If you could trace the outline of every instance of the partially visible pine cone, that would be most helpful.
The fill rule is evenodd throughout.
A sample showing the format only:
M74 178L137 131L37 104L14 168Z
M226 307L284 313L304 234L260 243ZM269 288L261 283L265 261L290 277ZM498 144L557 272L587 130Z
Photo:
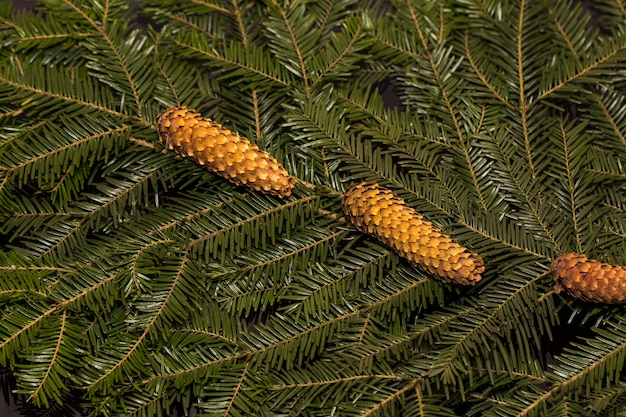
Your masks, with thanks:
M551 269L555 283L555 293L559 293L563 290L573 297L586 301L615 304L626 302L626 267L604 263L594 260L589 260L584 254L568 253L558 257L552 262Z
M204 118L198 113L185 107L173 107L160 114L156 120L160 140L169 148L229 180L238 185L245 185L257 191L282 197L290 196L295 184L295 180L274 157L262 150L245 138L234 133L208 118Z
M444 282L453 282L458 284L473 285L479 281L485 269L483 259L477 254L460 245L451 238L443 233L412 208L401 198L388 189L373 183L360 183L351 186L343 196L342 207L348 219L359 231L373 235L409 261L413 265L419 266Z

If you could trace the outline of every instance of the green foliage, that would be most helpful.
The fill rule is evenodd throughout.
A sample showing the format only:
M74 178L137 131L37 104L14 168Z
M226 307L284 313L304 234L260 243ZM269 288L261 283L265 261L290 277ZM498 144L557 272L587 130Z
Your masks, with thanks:
M51 0L28 12L16 12L5 1L0 4L0 355L3 389L19 393L23 415L69 415L80 399L84 415L154 416L192 409L205 416L617 416L626 414L626 315L622 307L585 304L554 293L548 271L552 259L566 252L581 252L604 262L626 264L626 82L626 16L622 2L591 1L591 16L576 2L476 0L412 1L202 1L146 0L131 8L122 0ZM346 223L340 205L341 192L360 179L391 187L429 220L486 259L485 277L473 288L460 288L438 282ZM237 187L162 148L153 121L162 110L186 104L241 134L276 156L299 181L292 196L282 200Z

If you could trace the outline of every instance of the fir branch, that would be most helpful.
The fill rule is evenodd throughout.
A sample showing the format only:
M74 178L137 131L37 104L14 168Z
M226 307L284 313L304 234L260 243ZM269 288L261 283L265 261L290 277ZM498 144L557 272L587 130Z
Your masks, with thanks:
M528 129L528 122L527 118L528 104L526 96L524 77L525 72L523 67L524 55L523 40L525 39L524 34L526 0L522 0L522 1L519 7L519 13L517 43L517 59L518 77L519 99L519 110L521 117L521 123L523 131L523 135L527 160L529 164L529 168L534 179L536 176L531 149L530 139Z
M458 141L460 145L466 161L474 188L477 194L483 210L488 211L487 204L483 195L482 188L478 182L478 178L472 161L470 157L468 146L465 142L458 118L454 109L442 80L442 76L431 52L423 30L419 21L416 13L411 3L407 1L407 6L414 26L417 32L434 76L440 90L453 124L456 131Z
M615 43L611 44L602 51L595 61L591 61L574 73L561 80L554 85L542 91L538 98L541 100L548 98L573 83L588 76L594 75L594 71L601 69L604 64L612 60L621 59L621 56L626 48L626 41L621 41L620 39Z
M163 319L168 304L171 300L175 300L174 293L180 283L183 279L183 273L185 269L187 261L187 255L183 254L177 267L176 274L171 278L171 282L163 297L159 296L158 308L148 315L148 321L143 328L143 332L126 346L124 348L124 354L104 369L98 370L101 374L89 381L88 390L101 390L107 379L119 379L121 376L121 370L125 366L130 367L132 370L135 366L131 360L132 355L137 356L138 349L143 343L154 329L158 327L158 322Z
M303 52L300 45L293 26L291 24L286 10L279 5L276 0L272 0L272 4L279 14L284 28L280 28L280 30L286 30L286 31L291 42L292 49L297 59L292 63L297 64L290 69L302 79L304 90L307 96L310 94L310 89L307 71L303 56ZM303 28L299 29L300 34L304 28ZM293 9L297 11L299 9ZM279 30L278 28L274 30Z
M66 310L64 310L61 317L61 322L59 330L59 335L47 368L39 384L33 393L31 394L30 399L35 401L36 406L41 404L48 408L49 404L46 397L42 392L50 390L56 391L55 388L49 389L51 388L45 389L46 385L52 385L54 388L54 383L50 384L49 382L52 371L57 362L57 358L65 329L66 323ZM52 395L58 402L61 398L58 395L53 393ZM61 389L65 388L62 384Z
M99 24L89 16L78 6L69 0L63 0L63 3L67 5L82 17L102 38L106 43L119 63L125 76L132 93L138 117L142 119L142 106L138 90L131 71L127 66L122 53L107 31L107 19L106 8L102 19L102 23Z

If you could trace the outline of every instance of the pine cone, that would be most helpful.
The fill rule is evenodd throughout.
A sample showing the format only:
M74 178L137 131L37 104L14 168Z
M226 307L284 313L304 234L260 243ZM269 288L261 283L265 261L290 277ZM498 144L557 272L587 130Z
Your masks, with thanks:
M481 257L465 248L443 233L412 208L401 198L388 189L373 183L359 183L351 186L343 196L342 207L348 219L360 231L374 236L405 258L412 264L422 268L444 282L453 282L458 284L473 285L479 281L484 270L484 263Z
M245 138L234 133L208 118L204 118L194 110L189 110L185 107L173 107L160 114L156 120L160 140L168 149L172 149L181 155L191 159L215 173L238 185L245 185L257 191L282 197L289 196L295 184L295 180L274 157L262 150Z
M584 254L568 253L558 257L552 262L551 269L555 283L555 290L557 294L564 290L570 295L584 301L615 304L626 302L626 267L604 263L594 260L589 260Z

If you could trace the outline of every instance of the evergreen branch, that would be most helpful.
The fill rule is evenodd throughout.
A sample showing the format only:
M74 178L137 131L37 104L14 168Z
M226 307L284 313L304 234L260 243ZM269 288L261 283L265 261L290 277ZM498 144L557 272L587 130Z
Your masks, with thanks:
M260 117L259 106L259 100L256 89L252 89L252 97L254 121L255 131L255 135L258 142L262 136L262 125Z
M437 39L438 44L442 44L444 42L445 24L444 25L445 17L445 12L444 14L445 9L444 5L440 4L438 10L439 8L439 30L438 34Z
M429 164L431 156L428 152L422 152L426 149L419 149L411 150L403 146L390 146L390 148L396 150L401 150L402 154L398 156L398 163L402 165L406 168L412 168L414 165L414 161L426 172L428 176L436 180L443 190L452 201L457 212L462 212L463 203L461 202L462 196L458 194L459 189L458 184L453 183L453 178L449 175L450 171L444 168L439 164L435 165ZM442 210L450 213L453 210ZM426 161L423 160L422 157L426 157ZM428 186L434 188L432 184ZM457 189L452 188L457 185Z
M7 27L12 28L16 28L16 26L14 22L4 17L0 16L0 23L1 23Z
M223 414L224 416L228 416L231 412L234 407L235 401L237 397L240 393L242 389L244 383L245 377L248 372L250 364L246 362L236 386L232 392L232 396L230 400L226 406L226 408Z
M142 417L154 415L154 410L167 410L171 407L164 405L170 403L178 396L179 389L172 387L168 389L165 389L148 399L147 401L142 398L141 401L134 402L135 404L139 404L139 406L129 412L125 412L124 414L120 414L121 417L132 417L137 416ZM111 399L111 397L107 397L98 407L100 411L102 411L107 401ZM167 400L165 404L163 404L163 400Z
M417 398L419 415L423 416L425 413L423 401L423 396L421 387L419 383L418 383L416 384L415 385L416 396Z
M177 106L182 106L183 103L175 85L175 81L173 79L166 71L163 64L158 60L159 52L159 44L158 40L155 44L154 53L154 57L153 62L157 69L160 75L162 76L173 95ZM148 144L148 142L145 143Z
M513 291L504 296L506 288L499 288L496 294L486 297L490 302L484 302L484 308L472 308L465 311L458 318L457 322L450 325L458 328L457 332L450 332L448 338L455 343L448 345L446 339L439 343L446 346L437 359L437 367L433 366L433 375L442 373L442 380L444 384L454 382L455 371L463 370L467 364L455 363L457 359L471 356L472 351L477 352L477 345L493 338L499 339L504 332L513 328L520 323L519 317L523 317L528 324L524 326L531 332L534 340L538 342L539 338L536 333L542 326L536 325L536 319L532 319L530 313L537 307L527 308L528 299L537 298L528 295L529 289L539 280L545 278L545 273L536 275L533 279L516 286ZM510 340L509 343L514 343L520 347L524 347L524 340ZM469 319L466 327L460 320L464 318ZM515 369L506 369L511 372Z
M40 254L41 257L44 258L50 257L54 252L63 252L63 247L79 246L72 241L75 241L80 243L84 242L84 236L75 237L81 232L85 232L84 228L84 224L81 222L76 222L75 226L65 231L64 235L58 238L56 242Z
M372 407L366 412L361 415L364 417L368 417L373 416L377 413L384 409L385 406L394 401L397 401L404 395L408 392L415 389L419 382L419 380L416 380L409 383L389 395L379 403Z
M335 1L333 0L328 3L326 10L322 17L319 25L320 29L321 32L324 33L328 30L332 29L332 27L329 29L329 24L331 17Z
M104 26L106 26L109 15L111 4L108 0L105 4L105 6L102 15L103 15L102 20L103 27Z
M243 14L240 7L236 0L231 0L231 4L234 11L232 13L235 17L239 31L242 37L242 43L244 47L248 47L249 42L248 40L248 36L245 24L243 18ZM261 136L256 136L259 137Z
M173 333L177 333L179 332L183 333L187 332L197 334L205 335L214 338L216 338L238 348L240 347L239 343L235 340L226 337L218 333L200 329L186 328L178 328L169 330Z
M48 385L48 379L52 372L53 367L57 364L57 357L62 342L66 324L67 310L64 309L61 318L61 322L59 331L59 335L57 339L56 344L47 368L36 389L29 398L30 400L34 400L36 404L42 404L48 408L49 404L46 398L45 394L40 395L45 386Z
M530 194L530 191L541 187L534 180L529 184L523 185L522 181L516 173L521 172L519 164L512 165L511 160L515 160L514 156L509 154L504 148L506 144L499 141L494 137L494 144L499 158L496 158L503 163L505 169L503 175L500 176L501 179L506 179L511 181L515 190L517 191L515 201L523 203L522 206L529 209L534 220L533 224L538 224L543 235L548 237L549 241L553 244L557 252L561 253L561 248L559 243L555 238L550 225L541 213L540 205L542 200L538 193L534 195Z
M615 387L605 388L599 392L595 392L592 396L592 400L586 408L586 410L599 413L604 411L605 415L610 415L611 412L616 412L623 408L626 401L626 387L624 383L618 382Z
M603 56L599 56L596 60L589 63L575 73L560 81L551 87L539 94L537 102L544 99L548 98L556 92L572 83L590 73L611 59L616 57L626 49L626 41L618 44Z
M291 305L287 311L297 318L303 313L306 321L317 312L322 311L329 312L332 305L341 303L341 297L346 296L349 292L357 293L361 285L365 286L364 279L375 270L380 270L381 265L389 269L394 254L389 250L374 253L351 251L346 256L358 258L369 256L364 263L360 262L355 268L347 272L341 271L331 273L327 278L325 274L318 273L305 280L304 277L289 285L289 299L296 302ZM355 282L354 288L349 288L350 282ZM341 260L342 265L347 261Z
M208 368L215 366L221 367L228 363L233 363L239 360L248 358L251 354L246 351L231 356L227 356L203 362L199 364L191 366L187 368L175 371L171 371L164 375L160 374L150 376L140 381L141 386L148 386L158 381L174 379L181 379L186 375L190 375L199 374L201 370L205 370Z
M477 367L475 366L471 368L480 374L487 374L491 373L495 375L505 376L514 376L515 378L526 379L532 380L537 382L546 384L549 382L549 378L544 375L537 375L527 372L523 372L511 370L503 369L496 369L492 367ZM502 401L501 404L506 405L506 401Z
M24 67L18 55L15 55L15 64L18 70L20 77L24 77L25 73L24 71ZM22 110L23 109L19 109L17 114L21 114Z
M119 212L118 208L125 208L127 199L140 195L143 189L153 178L157 176L158 171L151 171L135 178L133 183L127 182L120 184L123 187L113 190L105 196L92 196L92 199L98 204L89 211L83 222L86 225L97 228L101 220L109 214Z
M285 253L277 257L253 263L242 268L226 270L215 275L214 278L219 278L227 275L236 274L241 275L257 269L264 269L269 266L279 264L286 259L292 258L304 253L318 246L323 245L345 233L342 231L338 231L323 237L310 243Z
M154 230L148 233L151 235L165 231L182 225L196 218L206 216L212 212L217 211L234 203L235 199L233 196L225 201L220 202L216 204L210 204L205 207L198 210L194 210L190 213L180 218L171 221L160 226Z
M367 307L368 310L375 311L380 308L382 310L389 309L393 304L390 302L395 301L402 302L406 299L402 296L414 293L415 290L433 282L429 277L422 277L419 279L413 279L412 283L408 285L404 285L396 290L395 288L383 289L389 292L386 297L380 297L373 303ZM410 296L407 300L411 300Z
M65 268L61 267L51 266L39 266L33 265L25 266L21 266L9 265L11 266L4 265L0 265L0 271L45 271L54 272L69 273L70 269Z
M33 294L38 296L42 298L47 298L49 294L38 291L23 289L9 289L7 290L0 290L0 296L7 296L7 298L9 298L14 295L19 294Z
M617 4L621 13L621 16L626 16L626 6L622 0L617 0Z
M104 40L109 47L115 58L119 63L127 80L128 84L131 89L139 119L143 119L143 113L140 96L134 79L129 68L127 66L122 54L109 35L106 31L106 15L104 16L102 25L98 24L70 0L63 0L63 2L83 17L96 31Z
M414 52L410 50L397 45L387 40L382 39L379 35L375 39L382 45L386 48L400 52L403 55L407 55L417 59L423 59L424 57L423 55L417 52Z
M88 305L88 296L94 294L102 288L109 284L113 283L118 277L120 273L113 273L107 277L99 280L81 290L70 298L66 298L59 301L58 306L61 309L75 309L77 310L86 305ZM55 287L50 287L51 292L55 291L58 298L63 297L66 290L67 289L63 282L59 282ZM73 306L74 302L78 305Z
M285 285L278 286L274 284L270 287L256 288L244 291L238 289L220 297L219 301L224 307L224 309L232 314L247 315L256 309L261 308L266 308L280 299L283 294L289 287Z
M91 390L99 386L106 379L112 376L118 368L124 365L137 350L140 345L145 341L148 335L153 329L157 321L162 318L162 314L168 303L172 297L177 286L182 279L182 274L184 270L185 266L188 261L187 254L184 253L176 274L173 278L169 288L158 308L154 313L141 334L134 342L127 351L113 366L106 370L97 378L89 383L88 389Z
M62 154L80 146L91 142L95 142L102 138L120 133L131 131L131 126L121 126L123 127L116 128L83 137L83 138L49 150L50 151L36 154L30 159L26 159L19 164L8 167L0 166L0 168L9 174L22 169L28 165L33 165L40 161L44 160L58 154Z
M335 58L332 62L328 63L326 67L318 74L316 79L311 83L311 90L317 85L324 79L325 75L332 71L332 69L336 67L352 49L355 45L361 36L362 28L359 26L357 30L353 33L349 41Z
M197 364L181 370L170 372L164 375L156 375L146 378L140 382L143 386L153 383L157 380L179 379L185 375L191 375L196 374L200 371L215 366L223 366L227 363L232 363L244 359L255 369L264 363L264 367L271 368L273 364L264 360L268 359L272 362L278 360L274 357L268 358L268 355L281 347L292 344L307 338L309 335L314 334L324 328L360 316L360 311L354 311L334 317L298 331L288 337L272 340L267 343L263 343L255 348L254 345L233 355L219 358ZM293 366L293 364L288 364L288 366ZM247 336L253 336L252 333Z
M370 174L357 176L355 174L360 171L353 165L348 166L354 179L364 177L371 181L375 181L370 178L382 179L388 183L394 184L395 188L405 190L411 194L418 194L419 197L424 200L441 212L447 212L443 207L423 193L421 194L401 183L393 173L386 172L378 167L371 164L369 160L377 160L372 156L366 160L361 153L366 151L360 138L355 136L351 137L342 133L343 125L330 124L328 127L321 115L317 114L317 108L307 109L293 118L290 124L297 122L302 126L306 122L306 126L302 128L306 133L307 140L316 139L306 144L307 147L318 146L328 149L333 149L334 154L329 156L328 159L338 161L343 159L341 153L345 154L351 161L355 161L359 166L370 172ZM340 119L340 116L331 113L332 119L336 120Z
M423 0L378 1L334 0L311 1L149 0L135 9L122 0L67 0L42 2L36 12L15 12L6 1L0 7L3 49L0 55L0 362L31 402L47 407L36 414L57 414L58 405L82 397L92 415L151 417L185 407L215 415L470 415L501 416L614 415L626 405L623 377L626 323L618 308L568 300L551 289L549 264L557 253L575 251L612 264L624 264L619 250L626 236L624 95L625 33L620 21L623 2L602 0L587 9L572 1L547 3L454 0L441 5ZM390 188L435 225L484 257L485 277L476 288L459 289L430 278L372 238L355 232L341 212L342 190L355 181L375 182ZM235 187L188 162L175 161L155 139L154 116L168 106L194 107L243 131L298 177L294 196L280 199ZM135 29L137 10L147 34ZM393 109L382 91L395 93Z
M50 308L44 312L38 315L29 322L18 329L14 332L8 337L0 342L0 351L10 346L14 342L21 337L25 336L29 330L38 325L46 318L61 309L62 307L61 305L57 305ZM1 362L5 362L4 360Z
M279 205L269 210L260 212L256 214L234 223L224 228L215 231L211 233L190 241L188 246L191 247L207 241L221 234L224 234L234 230L238 229L247 224L256 222L260 219L271 216L284 210L287 210L295 206L299 206L312 203L314 201L319 200L319 197L315 195L311 195L291 201L281 205Z
M525 73L523 64L524 58L523 49L524 17L526 5L526 0L521 0L518 24L517 45L517 62L519 94L519 112L521 117L522 131L524 139L526 157L529 165L529 169L533 179L536 178L536 170L534 165L532 152L531 150L530 135L528 125L528 111L529 105L527 102L525 88L524 75Z
M625 179L626 179L626 173L618 173L608 170L594 169L590 168L586 168L585 171L590 174L592 174L595 176L603 176L614 180L621 181ZM608 205L605 206L610 207L611 207L615 209L616 207Z
M151 142L149 142L145 140L133 137L129 137L128 140L133 143L145 148L153 150L157 149L157 145Z
M570 51L574 56L580 64L580 57L571 39L567 34L565 29L561 23L558 19L553 8L548 6L548 12L552 17L556 27L559 33L566 43Z
M5 190L5 186L6 186L9 180L9 175L7 175L3 172L0 172L0 179L2 179L2 181L0 181L0 194ZM12 185L11 183L10 187Z
M617 323L613 322L608 323L612 329L598 329L596 338L587 338L584 344L574 344L574 349L566 348L564 353L560 359L560 364L552 366L553 372L550 378L553 383L547 390L527 390L523 388L520 393L513 393L514 399L505 397L506 402L497 410L503 412L497 414L520 417L537 415L547 408L551 402L556 403L555 408L559 407L561 401L568 396L583 392L600 392L603 386L609 387L615 383L619 383L619 371L623 366L626 341L624 330L624 321L622 317L618 317ZM606 369L616 370L607 373Z
M474 333L478 328L471 327L469 331L456 340L454 345L448 346L437 356L436 361L428 374L431 376L441 375L441 382L445 384L453 384L457 382L454 377L458 368L454 366L455 359L459 356L459 347L463 345L466 340L469 340ZM458 322L463 318L474 319L474 317L480 311L476 308L467 308L456 312L456 315L452 318ZM481 320L479 326L485 324L486 320Z
M576 195L576 180L572 171L568 146L568 137L562 119L559 124L560 131L563 143L565 168L565 172L567 183L567 190L569 194L569 198L574 231L577 246L577 250L579 253L583 253L583 247L581 237L581 231L577 215L576 204L577 200Z
M138 292L141 292L142 285L141 283L142 279L140 277L141 273L140 272L141 267L139 265L141 256L148 250L158 246L167 244L171 243L175 243L174 241L169 239L163 240L157 240L148 242L141 247L132 257L130 264L130 273L131 281L135 286Z
M481 81L494 96L503 104L508 108L515 111L515 106L502 96L496 89L489 81L486 76L474 60L469 46L469 33L465 31L464 42L464 47L465 53L472 68Z
M487 240L498 243L507 248L512 249L517 252L518 251L521 253L535 257L539 259L549 260L550 258L544 254L535 251L512 242L490 233L486 230L477 227L473 224L465 221L462 219L458 219L459 223L479 236Z
M461 130L461 127L449 97L448 93L444 87L438 67L430 50L425 36L418 19L411 1L407 1L407 5L412 19L413 24L419 36L422 46L425 51L436 81L450 116L456 132L458 140L465 158L475 191L482 207L484 211L488 211L488 206L479 183L475 168L471 158Z
M371 310L363 324L358 344L345 350L342 356L346 356L352 358L357 359L360 367L364 367L368 371L370 371L376 359L383 360L392 356L401 357L403 352L408 352L414 346L418 346L425 340L436 340L449 329L450 324L459 318L458 311L451 314L435 314L424 318L424 322L410 328L408 332L404 332L398 336L382 335L377 332L373 332L367 337L366 329L370 322L371 317L374 311L373 307L368 306L362 310ZM424 279L418 282L423 286ZM382 302L377 304L382 305Z
M202 57L209 60L237 67L253 74L259 75L266 79L283 86L290 86L290 83L279 78L271 74L262 71L250 65L236 61L225 56L221 56L216 54L176 39L173 41L178 47L185 48L196 53Z
M516 417L523 417L529 415L539 408L543 406L552 398L561 393L565 394L576 389L581 384L581 380L588 378L589 374L596 372L601 372L606 366L606 362L610 361L619 356L623 357L624 351L626 351L626 341L618 344L614 343L610 351L600 353L602 356L595 362L587 366L581 367L578 373L572 375L567 379L557 383L551 388L538 397L532 402L515 414Z
M93 33L85 32L79 32L75 33L68 33L58 34L60 33L31 36L24 36L19 38L20 43L25 42L43 40L61 40L65 39L86 38L94 35Z
M56 194L62 188L64 183L69 179L73 169L70 165L60 177L56 184L50 189L51 194Z
M224 14L228 15L232 15L234 13L233 12L226 8L216 5L218 4L208 2L203 0L191 0L192 3L201 5L211 10L217 11Z
M320 201L318 196L306 196L277 205L273 202L248 194L248 200L237 198L225 205L220 202L213 206L211 217L198 218L195 222L193 229L188 224L186 228L198 237L189 240L189 247L196 253L202 253L207 260L211 257L216 258L223 264L228 257L233 257L248 247L267 248L268 244L275 244L277 240L276 236L284 231L289 235L293 229L303 227L315 217ZM292 242L286 245L291 246Z
M418 60L425 58L421 53L409 49L416 44L412 39L406 40L404 45L400 45L393 39L389 39L384 37L387 26L380 25L376 31L373 31L371 35L383 51L387 54L391 51L397 52L398 60L403 60L408 57ZM411 36L413 33L407 33L407 36Z
M0 120L4 118L5 118L9 119L14 118L22 114L23 110L18 108L19 109L14 109L8 110L4 112L0 112Z
M402 381L406 381L406 377L395 375L373 374L361 374L333 379L290 384L276 385L270 385L268 389L275 390L287 390L300 388L325 387L330 385L341 384L348 382L363 380L383 380Z
M372 311L370 311L364 321L361 332L360 333L358 341L359 344L362 344L369 324L371 319L372 319Z
M297 56L299 64L301 77L304 85L304 89L307 96L311 95L310 94L310 89L306 66L304 60L303 54L300 48L298 40L294 32L294 29L291 24L286 12L283 8L279 6L276 0L271 0L273 5L278 11L289 34L291 43Z
M247 341L258 348L248 352L247 356L254 362L254 369L262 368L269 369L278 365L284 366L288 369L300 362L310 355L310 351L322 350L323 344L327 343L331 335L323 332L332 332L335 327L361 315L360 311L356 310L336 316L332 316L316 323L307 323L308 327L295 326L287 321L285 317L277 314L276 319L282 321L287 330L290 334L281 335L277 338L280 333L276 333L274 328L263 326L257 328L258 334L246 333ZM287 356L280 354L280 348L287 349L292 346L301 346L297 350L299 358L296 362L289 350ZM320 342L314 343L310 337L321 334L325 335ZM286 362L287 357L295 362ZM286 327L291 324L290 328Z
M605 104L603 99L599 95L595 93L590 93L595 100L600 108L606 119L609 123L616 136L617 136L626 148L626 138L617 124L615 119Z
M209 39L214 39L215 35L211 32L207 31L206 29L199 25L187 19L185 15L171 14L168 16L168 20L172 21L176 21L181 23L186 26L187 26L193 30L195 30L199 33L201 33Z
M380 114L371 109L371 103L362 103L349 96L337 92L338 97L356 108L361 112L367 115L381 125L391 128L391 127L398 128L398 122L392 119L385 114ZM411 139L417 139L429 142L445 148L452 146L445 142L429 136L427 135L418 135L412 132L403 129L401 134L408 137Z
M112 109L84 100L78 99L72 96L56 93L28 85L22 82L14 81L0 74L0 82L24 92L30 92L44 97L58 100L64 103L68 106L78 106L86 108L90 108L98 112L110 114L120 119L150 126L151 124L142 119L137 119L136 117L122 113ZM22 103L22 107L24 107L32 100L28 100ZM19 72L24 72L21 68Z

